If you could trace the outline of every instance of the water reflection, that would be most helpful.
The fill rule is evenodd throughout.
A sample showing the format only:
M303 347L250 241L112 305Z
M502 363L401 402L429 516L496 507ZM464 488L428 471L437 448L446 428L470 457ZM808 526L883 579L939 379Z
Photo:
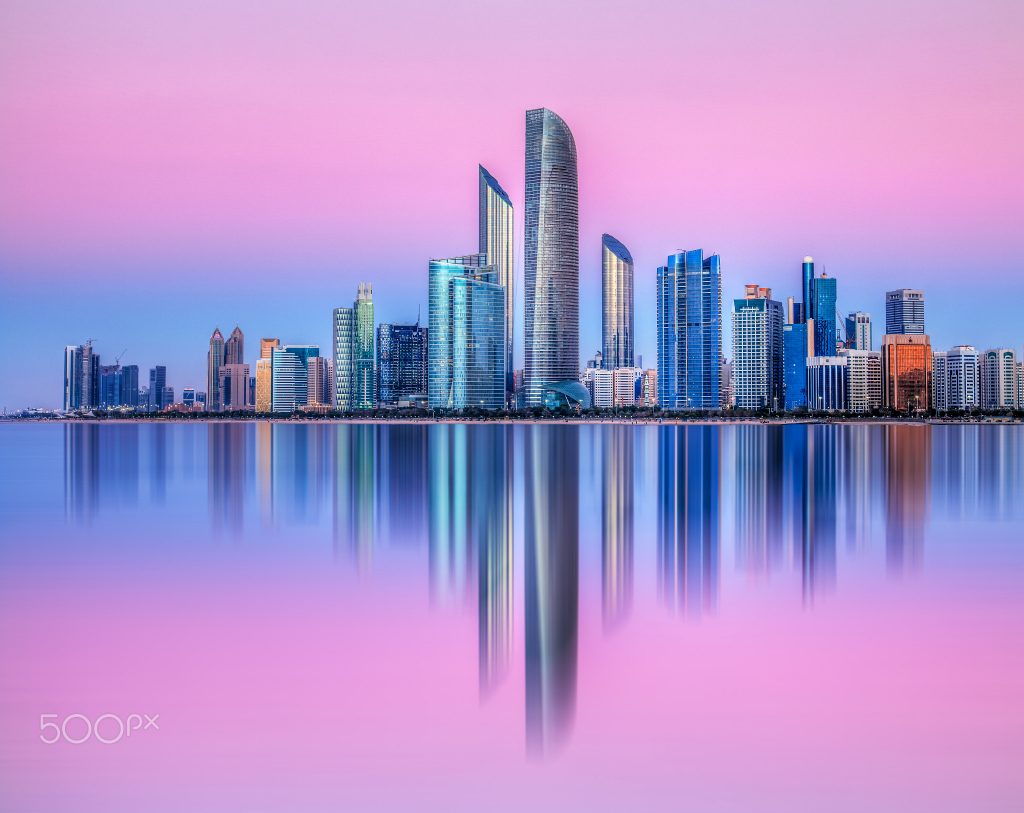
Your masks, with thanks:
M715 610L719 587L720 508L720 455L721 429L711 426L671 426L659 428L658 457L658 504L657 523L659 592L663 601L674 610L696 616Z
M569 737L575 713L580 597L599 596L604 630L630 628L635 597L655 592L664 608L689 618L713 618L732 573L747 582L780 578L809 608L836 589L842 571L857 561L871 561L879 573L903 574L923 568L927 525L935 521L980 522L1024 517L1024 430L1016 426L574 426L305 424L260 422L187 425L74 423L62 425L64 512L68 525L85 527L104 517L120 523L122 509L149 510L139 522L179 522L206 493L206 519L215 539L223 532L255 543L322 546L335 567L365 574L384 572L381 546L393 548L419 569L436 611L476 616L478 688L482 699L502 690L512 669L516 616L523 620L526 738L531 751L545 753ZM581 539L580 517L600 519L600 546ZM524 582L517 592L513 579L519 563ZM522 528L513 526L516 508L523 509ZM593 476L580 481L584 464Z
M579 430L554 426L537 426L526 433L524 475L525 505L524 535L525 573L526 725L527 746L533 753L542 753L560 744L568 735L575 713L577 651L579 568Z

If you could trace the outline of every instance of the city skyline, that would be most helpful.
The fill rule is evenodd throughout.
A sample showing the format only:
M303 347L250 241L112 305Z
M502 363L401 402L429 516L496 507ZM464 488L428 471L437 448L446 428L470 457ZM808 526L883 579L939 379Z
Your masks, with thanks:
M523 213L522 111L544 103L569 122L580 148L580 356L600 348L600 234L613 233L635 258L637 307L654 301L654 269L679 247L698 246L722 256L727 297L751 279L793 295L792 261L807 253L841 283L839 308L866 311L881 326L885 292L894 284L927 290L932 346L1020 347L1009 303L991 291L1019 275L1024 243L1015 219L1024 204L1024 171L1015 157L1024 125L1011 114L1024 76L1011 3L951 3L929 19L930 37L907 41L921 21L911 9L885 7L886 27L864 26L871 10L852 6L808 17L794 4L727 17L654 4L635 24L640 41L660 39L666 29L714 37L730 67L658 54L629 69L594 62L596 48L619 39L619 14L580 15L559 7L551 30L526 34L530 8L507 10L489 45L509 56L469 72L427 46L444 22L398 3L413 24L400 32L403 59L358 89L336 83L395 34L379 11L357 10L363 38L341 49L353 19L323 8L316 28L299 22L283 31L274 12L246 10L251 27L238 33L227 11L210 19L207 41L178 16L144 15L123 4L118 37L87 3L55 20L43 3L0 11L5 24L25 34L5 52L5 73L15 79L0 88L4 149L0 156L0 259L8 294L0 300L0 323L9 342L32 331L34 346L0 361L0 407L58 406L52 349L92 338L107 356L128 346L127 360L145 370L159 362L176 386L204 386L195 338L231 316L249 332L329 347L330 325L310 310L312 294L334 306L364 278L376 281L378 321L411 324L427 299L421 272L424 259L470 248L480 163L500 179L515 208ZM954 244L987 270L985 284L965 287ZM695 105L716 113L718 126L702 132L676 126ZM433 135L440 102L476 125ZM651 320L637 319L636 353L653 358L656 345ZM346 111L363 105L372 112L357 128L349 126ZM546 72L528 66L535 47L550 56ZM514 245L515 277L522 281L522 234ZM731 357L729 308L723 314L724 353ZM482 21L485 10L464 9L466 25ZM579 26L572 42L559 37L559 25ZM306 284L282 287L281 280L297 273ZM279 82L263 81L268 65L278 69ZM514 307L517 323L523 307L519 283ZM522 359L521 327L513 357Z

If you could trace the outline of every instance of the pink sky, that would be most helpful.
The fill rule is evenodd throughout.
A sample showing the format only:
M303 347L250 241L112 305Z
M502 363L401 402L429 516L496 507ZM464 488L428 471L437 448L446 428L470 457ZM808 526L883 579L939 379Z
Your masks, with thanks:
M573 128L579 150L581 205L581 351L587 356L599 344L599 237L607 230L628 245L637 261L638 350L653 364L653 270L672 249L698 247L722 253L726 301L751 280L774 286L781 297L796 292L799 260L808 252L840 279L840 308L880 313L886 286L921 286L930 292L929 326L937 343L1022 344L1013 306L999 303L992 319L979 319L998 285L1020 278L1024 203L1024 12L1019 2L550 2L176 3L101 2L4 4L0 23L0 276L20 300L3 304L4 341L45 323L38 353L2 362L3 377L16 373L38 402L56 401L60 347L95 335L107 357L130 345L139 364L167 363L176 387L200 383L205 341L215 326L326 344L330 308L352 299L358 280L373 280L379 319L408 320L426 300L426 260L475 250L475 167L483 162L510 192L522 225L524 110L542 104L556 110ZM170 307L140 323L122 312L148 304L157 292ZM282 279L312 283L309 290L281 292ZM964 293L960 281L983 274L990 280ZM79 318L67 314L83 302L97 305Z

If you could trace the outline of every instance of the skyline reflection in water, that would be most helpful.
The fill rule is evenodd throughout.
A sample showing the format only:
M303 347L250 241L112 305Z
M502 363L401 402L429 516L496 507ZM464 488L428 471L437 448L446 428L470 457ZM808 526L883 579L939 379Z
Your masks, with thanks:
M453 678L471 671L479 720L516 736L526 754L564 760L595 736L594 726L615 707L594 707L612 652L646 647L633 667L657 675L659 658L674 657L654 644L664 626L736 635L737 615L794 611L806 618L854 607L867 615L880 594L930 596L944 579L977 578L981 562L1018 562L1005 540L1017 536L1024 516L1024 431L1014 426L824 425L699 425L355 424L259 422L255 423L18 425L1 427L17 448L35 448L23 478L9 460L1 469L5 487L0 499L5 525L37 540L32 548L5 547L6 587L44 561L58 580L71 578L82 555L123 571L128 581L145 558L216 574L243 567L268 588L279 578L296 579L296 607L318 592L298 586L314 577L339 579L336 589L357 603L360 583L394 596L386 613L402 619L405 635L437 646L436 666ZM355 605L336 629L375 628L375 616ZM380 639L380 667L404 644L393 636Z

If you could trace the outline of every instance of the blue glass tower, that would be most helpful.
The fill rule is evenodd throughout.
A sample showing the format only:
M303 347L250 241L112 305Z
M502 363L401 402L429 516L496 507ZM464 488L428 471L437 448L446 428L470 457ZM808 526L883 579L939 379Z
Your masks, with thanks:
M809 353L808 322L796 324L787 324L783 326L784 406L787 411L807 407L807 360Z
M658 346L658 399L661 406L668 409L720 409L721 327L721 271L719 255L704 258L702 250L679 251L668 257L667 265L658 268L657 338Z
M505 287L499 283L498 268L487 264L487 255L482 253L455 258L432 260L429 267L428 402L431 408L448 409L482 408L501 409L505 402L505 369L507 348L505 342Z
M308 366L310 358L319 356L319 347L308 345L291 345L280 348L273 348L272 353L272 412L290 413L300 407L308 404Z
M814 276L814 263L812 257L806 256L803 261L802 266L802 291L803 299L801 311L796 321L801 322L805 322L809 319L814 318L811 289Z
M821 277L813 278L811 282L812 308L808 318L814 318L814 356L835 356L837 351L837 330L836 309L837 291L836 280L823 274Z

